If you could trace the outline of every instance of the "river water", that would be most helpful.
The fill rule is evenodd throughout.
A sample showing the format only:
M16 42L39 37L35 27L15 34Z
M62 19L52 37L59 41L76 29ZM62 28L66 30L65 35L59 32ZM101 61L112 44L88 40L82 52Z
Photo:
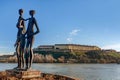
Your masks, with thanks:
M42 63L38 64L34 64L32 65L33 69L35 69L39 70L43 72L57 74L65 75L73 77L76 77L80 79L81 80L120 80L120 64L51 64ZM0 63L0 71L3 71L7 69L11 69L17 66L16 65L15 63Z

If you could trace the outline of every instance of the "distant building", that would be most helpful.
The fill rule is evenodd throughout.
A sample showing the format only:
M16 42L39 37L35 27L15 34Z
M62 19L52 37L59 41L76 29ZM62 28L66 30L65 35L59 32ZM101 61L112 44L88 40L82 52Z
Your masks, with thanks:
M104 49L102 51L109 52L113 52L113 53L117 51L112 49L108 49L104 50Z
M76 52L81 51L86 51L97 50L101 50L99 47L95 46L82 45L76 44L56 44L54 45L41 45L34 49L34 51L48 51L61 52L69 52L76 51L74 52L78 51Z

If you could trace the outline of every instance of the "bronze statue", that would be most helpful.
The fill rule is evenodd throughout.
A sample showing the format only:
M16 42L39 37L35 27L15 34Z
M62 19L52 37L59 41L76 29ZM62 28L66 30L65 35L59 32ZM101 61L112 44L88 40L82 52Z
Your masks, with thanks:
M34 35L38 34L40 31L35 18L34 16L35 12L34 10L30 10L29 13L31 17L26 20L29 20L27 30L25 34L26 35L28 36L26 36L27 40L26 48L25 57L26 65L26 69L30 69L32 64L33 58L33 50L32 50L34 39ZM34 31L34 24L36 28L36 29L35 33Z
M19 65L15 68L18 69L24 68L24 53L25 39L25 34L24 36L25 32L25 27L24 18L22 17L23 11L23 9L19 9L19 15L20 15L18 19L17 25L16 26L18 29L17 35L17 39L14 45L16 48L17 58L18 64Z

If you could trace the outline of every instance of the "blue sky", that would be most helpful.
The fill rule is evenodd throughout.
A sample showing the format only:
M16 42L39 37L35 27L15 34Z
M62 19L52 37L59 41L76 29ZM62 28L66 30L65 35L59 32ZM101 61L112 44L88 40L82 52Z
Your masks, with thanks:
M105 49L114 49L118 51L120 51L120 5L120 0L1 0L0 3L0 27L0 54L5 54L10 53L15 51L13 44L15 43L17 31L16 25L18 17L18 9L22 8L23 10L24 8L24 13L23 17L26 18L30 17L28 13L31 9L37 10L35 16L40 29L40 33L37 35L35 37L34 47L36 47L40 45L52 44L56 44L60 43L64 44L69 43L87 45L95 45ZM26 28L27 26L27 21L26 23Z

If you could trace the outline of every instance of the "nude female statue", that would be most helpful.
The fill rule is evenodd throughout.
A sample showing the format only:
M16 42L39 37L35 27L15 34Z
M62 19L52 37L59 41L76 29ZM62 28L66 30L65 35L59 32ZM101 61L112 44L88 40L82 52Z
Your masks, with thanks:
M25 32L25 27L24 20L22 16L23 12L23 9L19 9L19 16L18 21L16 26L18 29L17 35L17 39L14 45L16 48L17 58L18 64L16 68L17 69L25 68L24 67L24 53L25 39L25 34L24 36Z

